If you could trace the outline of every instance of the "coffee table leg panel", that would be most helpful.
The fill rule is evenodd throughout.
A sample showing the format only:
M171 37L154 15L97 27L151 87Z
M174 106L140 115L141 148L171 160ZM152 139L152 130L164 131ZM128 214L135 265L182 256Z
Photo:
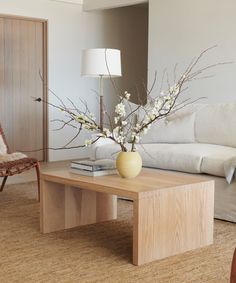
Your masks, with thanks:
M190 185L156 191L152 193L149 192L145 194L141 198L134 201L134 216L133 239L133 264L139 265L153 261L208 245L213 243L213 228L214 206L214 182L211 181L203 183Z
M85 190L43 180L42 181L41 191L40 216L40 226L41 232L46 233L71 228L78 226L116 219L117 217L117 197L112 195Z

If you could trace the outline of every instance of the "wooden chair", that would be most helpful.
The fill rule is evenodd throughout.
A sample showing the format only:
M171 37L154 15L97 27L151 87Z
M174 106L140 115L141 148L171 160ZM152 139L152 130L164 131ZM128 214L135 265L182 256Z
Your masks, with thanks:
M235 249L232 261L231 270L230 283L236 283L236 249Z
M3 177L3 180L1 184L0 191L1 193L3 190L8 177L14 175L19 174L27 170L34 168L36 169L38 188L38 198L40 201L40 168L38 160L34 158L30 158L25 155L21 153L11 153L8 146L3 130L0 123L0 156L4 158L0 158L0 177ZM14 156L16 156L16 158L14 161Z

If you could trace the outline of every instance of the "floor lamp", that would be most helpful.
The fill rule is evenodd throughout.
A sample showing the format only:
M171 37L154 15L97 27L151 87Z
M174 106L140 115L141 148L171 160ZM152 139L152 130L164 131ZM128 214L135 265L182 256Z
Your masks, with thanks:
M98 48L96 49L91 49L83 50L82 55L82 63L81 74L82 76L99 78L100 84L99 92L100 100L100 125L102 131L104 124L103 89L103 78L121 77L121 61L120 50L114 49Z

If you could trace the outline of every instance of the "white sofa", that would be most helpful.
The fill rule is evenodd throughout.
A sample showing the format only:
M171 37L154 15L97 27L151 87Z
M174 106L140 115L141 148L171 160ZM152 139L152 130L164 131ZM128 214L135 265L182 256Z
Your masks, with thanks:
M206 174L210 178L215 180L215 217L221 219L236 222L236 183L234 180L230 184L226 181L225 174L225 164L232 158L236 157L236 103L230 103L226 104L197 104L186 107L165 119L156 123L142 140L142 144L137 146L137 150L141 154L143 161L143 166L167 170L171 170L194 174ZM99 159L108 158L116 159L116 155L119 151L119 146L115 144L97 144L93 151L93 158Z

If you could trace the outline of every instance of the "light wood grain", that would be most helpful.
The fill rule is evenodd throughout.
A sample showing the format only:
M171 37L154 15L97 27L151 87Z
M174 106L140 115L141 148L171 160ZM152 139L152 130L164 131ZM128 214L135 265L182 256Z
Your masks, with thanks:
M204 182L209 179L202 177L196 176L184 176L180 174L176 173L170 173L153 169L143 169L140 175L133 179L127 179L121 178L118 174L114 175L105 176L97 177L89 177L71 173L70 174L69 169L63 169L59 170L50 170L50 172L42 172L41 176L45 180L53 182L61 182L73 186L78 186L84 189L107 193L108 191L112 194L120 196L129 197L133 199L138 199L147 196L146 193L170 188L178 186Z
M48 101L48 22L47 20L43 20L43 67L42 71L43 87L43 95L44 101ZM49 128L48 109L48 105L44 103L43 106L43 148L44 146L43 155L43 161L48 161L49 149L48 150L49 138L48 134Z
M147 192L147 196L134 201L133 260L133 264L140 265L155 260L164 258L190 250L209 245L213 243L213 224L214 202L214 184L212 180L204 183L180 186L166 190L159 190L151 194Z
M47 147L45 141L46 129L44 129L43 115L45 114L45 110L42 105L33 101L32 97L36 97L45 98L46 94L39 73L40 71L44 78L46 77L44 63L46 55L44 51L45 46L44 43L44 23L40 21L18 18L9 17L0 15L0 56L2 63L0 66L0 79L1 83L0 94L0 122L2 123L11 151L28 151ZM42 151L38 151L33 153L27 153L31 157L35 157L43 161L47 154Z
M115 214L116 201L112 195L118 195L132 198L134 200L133 231L133 264L139 265L159 259L208 245L213 242L214 193L214 181L205 178L165 172L152 169L143 169L141 174L136 179L123 179L117 175L104 176L100 177L90 177L69 173L68 170L52 170L41 174L42 179L41 214L41 232L48 232L106 220L113 219L117 216ZM71 188L72 187L78 187L79 189ZM66 190L66 199L64 194Z
M6 102L6 97L2 95L1 95L4 91L4 82L5 84L4 71L3 67L4 65L4 30L4 24L3 26L4 21L1 17L0 20L0 43L1 41L0 48L0 105L4 105ZM1 111L5 114L5 108L4 108L0 106Z
M40 229L42 233L47 233L79 226L116 219L117 217L117 198L114 196L81 189L79 188L69 186L62 184L45 181L43 180L41 184L41 191L40 195L41 199L40 205L41 209L40 218Z
M45 23L46 20L42 18L30 17L21 16L17 15L9 14L0 14L0 17L3 19L14 19L28 21L35 21Z

